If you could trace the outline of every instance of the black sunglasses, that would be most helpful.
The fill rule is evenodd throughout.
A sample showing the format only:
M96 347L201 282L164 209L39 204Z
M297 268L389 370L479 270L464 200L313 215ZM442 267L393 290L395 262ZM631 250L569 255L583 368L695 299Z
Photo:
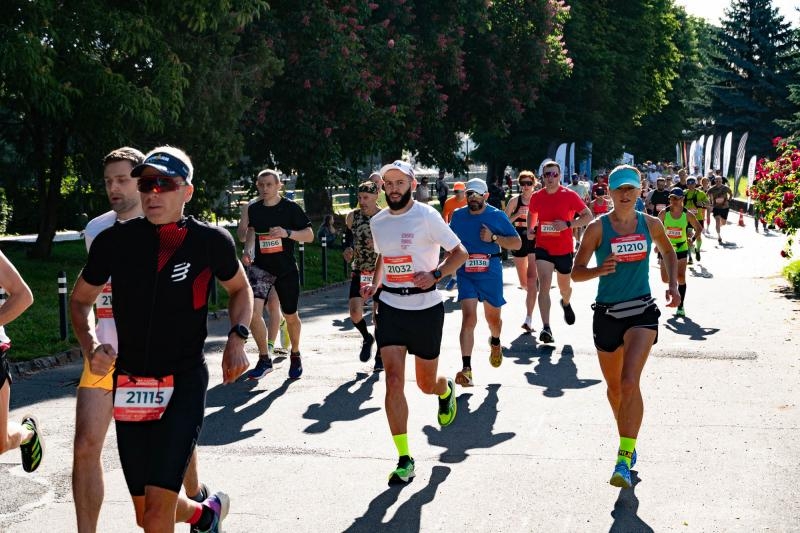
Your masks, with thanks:
M554 177L559 176L559 172L557 171L546 171L542 174L546 177Z
M158 175L154 176L140 177L137 186L139 192L145 193L154 192L158 193L167 192L171 192L179 189L183 184L180 180L182 179L168 176Z
M533 186L533 182L531 181L521 181L519 182L521 186Z

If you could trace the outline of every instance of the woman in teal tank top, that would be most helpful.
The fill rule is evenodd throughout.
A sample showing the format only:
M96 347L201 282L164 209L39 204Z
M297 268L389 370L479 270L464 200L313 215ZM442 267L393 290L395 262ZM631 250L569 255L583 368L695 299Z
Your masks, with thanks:
M628 488L632 486L630 469L636 462L635 446L643 416L643 402L640 386L641 373L650 351L657 340L659 311L651 294L649 280L649 258L652 245L656 245L660 252L669 278L666 307L676 307L680 299L677 281L677 256L660 220L635 210L636 199L640 196L641 178L638 170L631 166L621 164L609 174L609 188L614 207L612 211L594 220L587 228L576 256L571 276L573 281L579 282L599 278L593 321L593 333L601 369L607 384L607 396L616 420L620 440L615 466L610 482L614 486ZM597 267L588 267L594 253Z

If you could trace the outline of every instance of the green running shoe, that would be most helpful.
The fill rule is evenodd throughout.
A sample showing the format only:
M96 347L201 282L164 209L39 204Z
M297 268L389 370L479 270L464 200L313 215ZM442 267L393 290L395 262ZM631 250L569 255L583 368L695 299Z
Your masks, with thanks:
M28 442L20 445L23 469L27 472L33 472L40 466L43 454L44 442L36 419L31 415L26 415L22 421L22 426L34 433Z
M681 306L682 307L678 307L675 313L675 315L680 317L684 317L686 316L684 308Z
M455 419L457 411L457 404L454 392L454 383L452 379L448 379L447 382L450 393L445 399L439 398L438 419L439 424L443 427L449 426Z
M396 469L390 473L389 480L389 485L407 484L415 477L415 471L414 460L409 456L401 456Z

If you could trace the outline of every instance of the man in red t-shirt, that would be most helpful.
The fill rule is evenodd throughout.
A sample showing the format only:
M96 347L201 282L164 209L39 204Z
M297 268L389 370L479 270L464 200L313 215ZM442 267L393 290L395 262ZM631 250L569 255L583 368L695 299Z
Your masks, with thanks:
M561 168L558 162L551 161L544 164L542 176L543 188L532 195L529 205L528 226L529 238L533 239L534 227L536 231L536 245L534 250L539 278L538 302L543 325L539 338L541 342L550 343L554 342L549 320L551 302L549 293L554 269L557 271L557 279L565 321L570 325L575 322L575 315L570 304L571 291L570 278L574 248L572 233L572 227L583 227L590 223L593 217L591 211L575 192L561 185ZM537 293L536 284L528 283L527 291Z

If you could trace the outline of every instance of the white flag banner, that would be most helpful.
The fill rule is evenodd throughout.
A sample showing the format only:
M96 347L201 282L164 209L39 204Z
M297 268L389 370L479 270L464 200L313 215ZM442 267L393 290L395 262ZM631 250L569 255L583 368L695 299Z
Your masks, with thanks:
M575 150L576 146L574 142L570 144L569 151L569 171L564 173L567 180L571 180L572 173L576 173L575 160Z
M559 146L556 152L555 161L558 162L562 170L562 182L565 178L566 166L566 160L567 144L562 142Z
M734 176L737 181L740 178L742 174L744 166L744 162L746 150L746 145L749 133L750 132L745 132L742 136L739 143L737 151L737 155L735 167L735 172Z
M708 175L709 171L711 170L712 164L712 156L713 144L714 136L710 134L706 140L704 160L704 175Z
M706 136L702 135L697 142L696 157L696 163L695 163L698 168L697 172L702 175L704 174L703 169L703 164L704 158L703 160L705 141L705 137Z
M681 156L680 143L676 143L675 148L676 152L676 156L675 160L677 165L680 166L684 166L683 160Z
M726 136L724 141L723 150L723 176L728 177L729 175L730 164L733 132L731 130Z
M718 170L720 171L722 170L721 161L721 145L722 137L718 135L714 139L713 162L713 168L716 172Z
M691 143L689 150L689 155L687 163L688 171L690 175L695 175L697 166L696 163L696 158L697 142L696 140Z
M749 190L753 183L755 178L755 172L756 168L757 156L753 155L750 160L748 165L747 182L747 188L748 192L747 197L747 207L749 210L750 203L750 199Z

